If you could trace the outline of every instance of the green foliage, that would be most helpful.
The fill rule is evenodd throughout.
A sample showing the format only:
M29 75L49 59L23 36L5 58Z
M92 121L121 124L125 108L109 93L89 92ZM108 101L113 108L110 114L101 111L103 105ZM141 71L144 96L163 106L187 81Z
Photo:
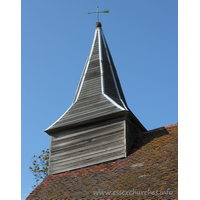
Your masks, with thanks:
M45 150L47 151L42 150L41 154L39 156L33 155L32 160L32 162L33 166L30 166L29 169L33 174L34 176L34 180L36 180L36 184L31 187L34 188L38 185L39 180L43 179L48 175L49 161L49 149Z

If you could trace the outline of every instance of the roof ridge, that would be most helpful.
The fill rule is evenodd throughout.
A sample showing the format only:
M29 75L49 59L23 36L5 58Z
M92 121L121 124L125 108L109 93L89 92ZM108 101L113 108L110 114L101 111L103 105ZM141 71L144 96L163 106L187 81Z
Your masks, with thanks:
M171 125L164 126L154 129L140 133L142 134L146 134L157 131L163 130L167 128L167 129L173 127L178 126L178 121L177 123L169 124Z

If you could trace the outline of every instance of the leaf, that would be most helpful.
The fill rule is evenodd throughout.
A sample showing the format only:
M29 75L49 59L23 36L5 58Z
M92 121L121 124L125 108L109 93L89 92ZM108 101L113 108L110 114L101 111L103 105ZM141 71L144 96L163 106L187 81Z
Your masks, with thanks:
M34 188L38 185L38 181L41 179L45 178L48 174L49 160L49 149L45 150L47 151L42 150L41 154L39 156L33 155L34 156L32 157L36 159L32 161L33 167L30 166L29 169L33 174L34 176L34 180L36 181L36 185L33 185L32 188Z

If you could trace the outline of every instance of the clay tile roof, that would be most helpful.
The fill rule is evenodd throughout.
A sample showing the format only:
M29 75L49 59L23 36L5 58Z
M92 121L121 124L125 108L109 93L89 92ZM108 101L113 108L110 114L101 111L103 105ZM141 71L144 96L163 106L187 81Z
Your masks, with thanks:
M27 199L178 199L178 123L141 133L141 142L135 145L128 157L123 159L77 170L67 172L46 177L30 194Z

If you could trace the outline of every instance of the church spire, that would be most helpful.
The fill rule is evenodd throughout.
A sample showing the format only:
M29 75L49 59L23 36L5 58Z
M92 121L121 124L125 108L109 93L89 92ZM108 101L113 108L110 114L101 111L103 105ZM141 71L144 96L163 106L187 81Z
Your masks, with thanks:
M126 157L130 151L133 145L136 141L140 132L147 131L144 127L129 109L125 100L116 70L103 32L101 23L97 22L92 46L87 60L72 104L68 110L54 123L49 128L45 130L51 137L49 164L49 174L55 174L102 163Z
M73 102L70 108L53 124L49 128L44 131L50 134L58 130L62 130L67 127L71 127L88 123L99 121L101 119L106 119L115 116L123 115L128 112L140 127L141 129L146 130L134 116L129 109L126 102L119 80L116 69L113 62L102 28L102 24L99 22L97 22L93 41L91 49L87 60L78 86Z

